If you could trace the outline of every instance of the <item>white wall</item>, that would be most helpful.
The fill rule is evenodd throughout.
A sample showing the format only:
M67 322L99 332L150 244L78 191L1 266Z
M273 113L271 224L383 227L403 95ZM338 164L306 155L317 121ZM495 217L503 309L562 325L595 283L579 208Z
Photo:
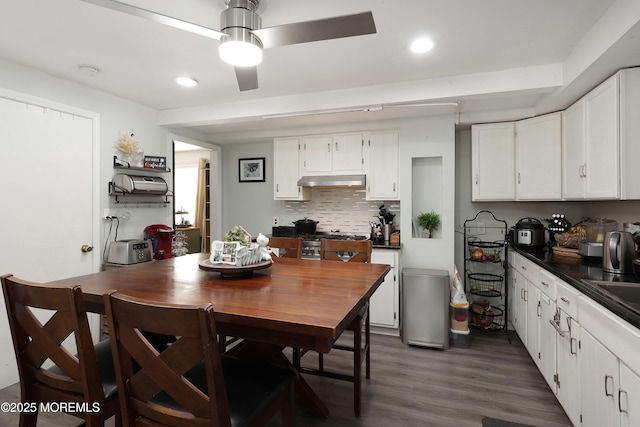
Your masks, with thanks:
M94 196L99 198L99 212L94 212L97 221L105 208L109 208L119 214L123 212L122 208L114 204L112 198L108 196L108 183L113 177L113 155L116 154L115 145L120 135L133 130L145 153L167 157L169 164L171 164L172 151L167 129L156 125L157 111L123 99L94 90L0 58L0 87L80 109L96 113L100 115L99 183L100 193ZM142 237L144 227L149 224L162 223L173 224L172 206L159 208L144 208L128 207L131 216L128 221L122 221L118 235L119 239ZM52 170L44 171L25 168L23 176L15 176L16 182L35 179L39 182L49 179L42 191L62 191L55 188L55 168L74 168L63 158L51 160ZM23 250L25 254L31 253L26 249L26 242L35 242L35 257L41 248L55 248L56 241L47 241L47 234L34 223L33 227L25 228L22 235L22 242L18 242L18 250ZM17 376L12 345L4 345L0 351L1 368L15 371L14 382ZM65 212L45 213L61 216L61 227L73 227L73 218L74 208L71 204ZM94 236L93 246L101 253L107 229L106 220L99 236ZM9 327L4 316L0 326L0 337L5 344L11 342ZM0 381L0 389L14 381ZM51 281L58 276L57 272L51 271ZM171 174L162 175L171 184ZM204 140L203 135L187 135ZM78 176L78 181L92 177ZM9 268L0 268L4 273L12 270ZM14 364L3 362L11 359ZM7 205L11 201L2 201ZM12 224L1 224L6 227ZM43 139L42 144L48 143Z
M0 87L35 96L98 113L101 125L100 134L100 212L94 213L101 216L104 209L109 208L119 214L125 215L122 204L116 205L111 197L107 195L107 184L113 177L113 155L118 153L115 147L117 139L123 134L133 130L141 148L148 154L167 157L168 164L172 164L172 150L167 129L156 125L157 111L153 109L74 83L53 76L0 58ZM120 221L118 239L142 238L145 225L158 223L173 224L172 207L139 208L132 204L126 209L130 214L129 221ZM94 247L103 242L109 227L105 221L100 238L94 241ZM26 170L25 176L19 179L41 179L40 175ZM34 236L28 236L34 239L41 239L42 234L34 228ZM161 175L172 186L171 174ZM204 140L204 136L195 134L187 135ZM64 165L62 158L58 163Z

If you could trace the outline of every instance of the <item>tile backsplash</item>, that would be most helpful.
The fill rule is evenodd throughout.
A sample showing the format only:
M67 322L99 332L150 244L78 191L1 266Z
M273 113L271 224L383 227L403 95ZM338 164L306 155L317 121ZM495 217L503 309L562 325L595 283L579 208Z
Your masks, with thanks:
M293 222L306 217L319 222L317 226L317 231L328 232L338 230L343 233L370 235L370 222L379 223L378 216L380 206L384 204L386 209L395 214L394 223L395 230L399 228L400 201L366 201L366 189L338 188L312 188L311 201L286 201L280 219L280 225L289 225Z

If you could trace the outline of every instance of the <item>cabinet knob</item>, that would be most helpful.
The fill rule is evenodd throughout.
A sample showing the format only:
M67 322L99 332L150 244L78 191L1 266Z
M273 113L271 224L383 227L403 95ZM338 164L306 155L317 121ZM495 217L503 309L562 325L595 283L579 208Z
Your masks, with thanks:
M86 245L86 244L81 246L81 251L84 253L88 253L92 251L93 249L94 248L90 245Z

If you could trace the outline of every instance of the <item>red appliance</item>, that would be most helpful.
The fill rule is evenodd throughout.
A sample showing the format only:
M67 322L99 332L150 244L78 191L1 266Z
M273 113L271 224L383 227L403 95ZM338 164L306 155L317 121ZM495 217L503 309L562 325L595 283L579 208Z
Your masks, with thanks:
M161 224L155 224L145 227L144 232L145 239L152 240L152 244L154 253L154 258L157 259L170 258L171 256L173 238L175 233L173 228L169 226Z

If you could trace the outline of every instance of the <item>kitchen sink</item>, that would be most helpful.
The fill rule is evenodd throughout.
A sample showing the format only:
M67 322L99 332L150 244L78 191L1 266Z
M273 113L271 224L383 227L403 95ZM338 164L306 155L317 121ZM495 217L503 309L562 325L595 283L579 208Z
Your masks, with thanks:
M640 283L624 282L596 281L589 280L587 282L598 287L600 289L611 295L616 299L625 304L634 310L640 313Z

